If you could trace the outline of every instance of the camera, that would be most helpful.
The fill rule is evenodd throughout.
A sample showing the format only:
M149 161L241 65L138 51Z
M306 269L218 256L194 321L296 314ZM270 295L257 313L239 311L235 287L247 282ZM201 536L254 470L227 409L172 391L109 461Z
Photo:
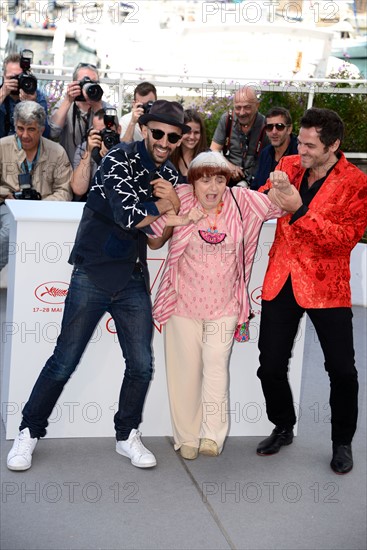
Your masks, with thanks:
M86 101L86 100L82 92L84 90L88 98L93 101L100 101L104 93L102 87L97 83L91 80L89 77L85 76L79 83L80 88L81 92L80 95L75 98L75 101Z
M251 187L255 179L255 176L249 170L245 170L244 177L243 179L245 180L249 188Z
M120 135L115 131L111 129L114 124L115 126L117 113L116 109L112 108L107 108L104 117L104 123L106 127L100 132L101 137L103 142L105 146L108 150L119 143L120 143Z
M138 105L143 108L144 114L148 114L149 113L151 108L153 104L153 101L149 101L149 102L142 104Z
M33 188L32 183L32 176L29 172L25 174L19 174L18 179L20 191L13 192L14 198L20 200L41 200L41 195L37 190Z
M107 108L103 117L105 128L98 133L101 137L104 145L109 150L114 146L120 143L120 136L116 131L112 129L112 126L117 124L117 112L115 108ZM99 165L102 159L100 152L101 148L99 147L94 147L91 153L92 159ZM93 127L88 130L87 135L89 135L90 131L93 130Z
M120 137L118 133L111 129L105 128L100 133L102 140L104 144L107 149L111 149L114 145L116 145L120 143Z
M28 94L32 94L36 93L37 89L37 80L35 76L31 72L31 64L33 60L33 51L26 49L21 52L20 66L23 71L24 72L11 78L18 80L18 89L17 94L21 90Z

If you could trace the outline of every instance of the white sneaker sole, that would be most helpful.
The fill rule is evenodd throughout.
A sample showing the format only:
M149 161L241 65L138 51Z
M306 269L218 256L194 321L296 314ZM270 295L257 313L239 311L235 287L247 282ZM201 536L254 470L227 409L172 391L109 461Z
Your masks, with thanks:
M16 471L24 471L30 469L32 464L31 464L24 466L13 466L7 463L7 467L9 470Z
M123 456L130 459L132 465L139 468L149 468L154 467L158 464L157 463L155 459L154 463L145 464L134 462L128 454L116 448L116 452L122 456Z

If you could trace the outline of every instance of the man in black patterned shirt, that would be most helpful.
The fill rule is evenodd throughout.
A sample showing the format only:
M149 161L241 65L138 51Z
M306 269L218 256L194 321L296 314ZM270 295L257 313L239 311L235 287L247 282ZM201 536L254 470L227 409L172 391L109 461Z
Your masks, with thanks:
M142 443L138 429L145 399L152 375L152 358L151 343L153 326L151 308L149 277L146 260L147 248L147 236L150 232L149 224L163 214L172 209L177 213L180 207L180 201L174 189L178 174L168 159L173 150L180 144L182 135L191 129L184 124L184 111L179 103L160 100L154 103L149 113L142 116L140 122L143 126L144 141L130 144L120 144L110 150L101 163L88 196L69 261L74 267L64 310L62 329L53 354L46 363L23 410L23 417L19 433L8 456L7 465L10 470L25 470L31 467L33 451L39 438L45 435L49 417L65 385L74 371L101 317L107 310L114 320L119 341L125 360L126 366L120 394L118 410L114 417L116 436L116 452L130 459L134 467L147 468L157 465L155 457Z

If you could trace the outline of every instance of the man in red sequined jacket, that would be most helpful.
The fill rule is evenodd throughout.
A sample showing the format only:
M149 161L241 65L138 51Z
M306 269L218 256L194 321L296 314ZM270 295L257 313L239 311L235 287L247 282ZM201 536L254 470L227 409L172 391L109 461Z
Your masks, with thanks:
M258 373L265 397L268 418L276 426L271 435L259 444L257 452L261 456L277 453L283 445L289 445L293 439L293 426L296 420L291 391L288 380L288 364L301 317L306 310L314 326L325 357L325 367L330 379L331 435L333 446L333 456L330 464L335 473L346 474L353 466L351 442L356 429L358 409L358 378L354 357L350 279L350 253L362 236L367 223L367 176L348 161L340 150L344 132L343 122L336 113L327 109L311 108L302 117L298 141L298 155L283 158L260 191L268 192L272 200L289 213L278 220L274 242L269 254L270 258L263 286L261 323L259 340L260 366ZM277 188L289 181L292 185L292 192L288 195L280 194Z

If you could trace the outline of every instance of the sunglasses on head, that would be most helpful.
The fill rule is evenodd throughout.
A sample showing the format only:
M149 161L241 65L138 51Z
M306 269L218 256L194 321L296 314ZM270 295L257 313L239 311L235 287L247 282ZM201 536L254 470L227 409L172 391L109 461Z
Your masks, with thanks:
M270 124L266 124L265 127L266 131L272 131L274 127L279 131L283 131L285 128L289 126L282 123L277 123L273 124L269 123Z
M90 63L80 62L77 66L75 70L77 70L81 68L88 68L86 67L93 69L97 70L97 69L96 65Z
M163 131L158 129L154 129L149 127L148 128L151 132L154 140L158 140L157 141L161 139L166 135L167 135L168 142L172 144L176 144L182 137L183 136L175 133L167 133L167 134Z

